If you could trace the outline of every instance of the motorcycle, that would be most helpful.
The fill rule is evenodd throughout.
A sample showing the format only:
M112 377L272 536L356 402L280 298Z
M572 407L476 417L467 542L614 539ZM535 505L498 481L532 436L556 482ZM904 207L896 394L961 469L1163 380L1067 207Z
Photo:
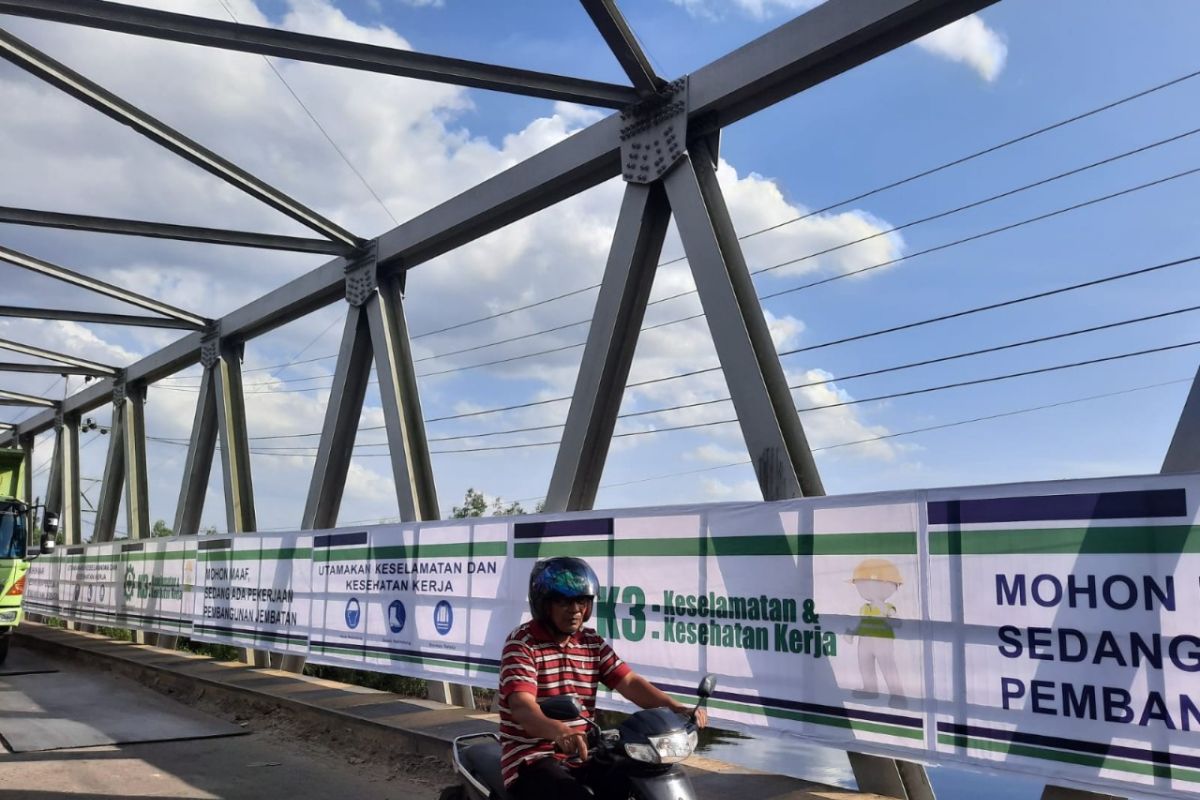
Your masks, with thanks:
M697 687L698 703L686 719L665 708L646 709L633 714L615 729L605 730L588 717L589 757L611 770L611 775L626 787L630 800L695 800L696 796L689 779L678 765L692 754L697 744L698 728L694 720L696 711L705 705L716 685L716 677L708 674ZM441 800L512 800L503 783L500 764L501 750L498 733L480 733L455 737L452 746L453 767L463 782L444 791ZM542 712L549 718L565 722L584 718L584 708L575 696L561 695L538 700Z

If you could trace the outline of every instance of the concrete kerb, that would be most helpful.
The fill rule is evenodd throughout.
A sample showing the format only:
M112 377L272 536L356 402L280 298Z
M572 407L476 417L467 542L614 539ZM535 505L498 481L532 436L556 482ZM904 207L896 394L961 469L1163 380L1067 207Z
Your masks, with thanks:
M396 755L432 756L449 763L450 744L456 735L497 730L498 716L423 699L402 698L391 693L234 662L220 662L204 656L128 642L116 642L101 635L53 628L28 621L16 633L22 646L107 670L194 705L213 702L226 711L233 707L268 718L312 729L336 731L335 741L362 751L383 749ZM776 800L871 800L880 796L755 771L693 755L686 766L701 798L743 796ZM373 715L369 709L385 710L390 713Z

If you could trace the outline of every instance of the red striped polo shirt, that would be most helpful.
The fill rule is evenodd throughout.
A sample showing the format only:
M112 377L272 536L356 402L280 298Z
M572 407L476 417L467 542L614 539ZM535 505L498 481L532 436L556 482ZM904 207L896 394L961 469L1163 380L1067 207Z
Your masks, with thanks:
M589 717L593 714L598 680L612 689L632 670L615 653L609 644L592 629L584 627L560 646L541 623L531 621L520 626L510 633L503 648L499 677L500 734L502 745L501 766L506 787L516 779L518 768L526 762L549 756L565 759L567 755L556 753L552 741L529 737L521 726L513 719L508 702L509 696L516 692L526 692L541 698L565 694L575 695L583 704ZM567 724L586 731L586 722L581 720Z

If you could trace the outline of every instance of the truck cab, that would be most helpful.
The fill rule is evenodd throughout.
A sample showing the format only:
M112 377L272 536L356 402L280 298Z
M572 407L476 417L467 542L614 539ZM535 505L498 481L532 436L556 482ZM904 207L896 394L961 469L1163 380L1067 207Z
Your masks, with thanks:
M53 535L57 530L57 518L47 513L43 526L45 531L40 542L30 543L33 515L37 507L24 500L24 480L25 454L22 450L0 449L0 664L6 659L12 634L22 619L25 581L30 561L42 554L52 552L54 547Z

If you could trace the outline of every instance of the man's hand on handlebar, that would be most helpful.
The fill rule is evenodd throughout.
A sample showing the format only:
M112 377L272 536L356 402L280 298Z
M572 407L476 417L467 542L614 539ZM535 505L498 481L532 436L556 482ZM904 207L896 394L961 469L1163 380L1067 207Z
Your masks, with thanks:
M588 748L585 733L564 724L561 731L553 740L556 749L564 754L577 756L580 761L588 759Z

